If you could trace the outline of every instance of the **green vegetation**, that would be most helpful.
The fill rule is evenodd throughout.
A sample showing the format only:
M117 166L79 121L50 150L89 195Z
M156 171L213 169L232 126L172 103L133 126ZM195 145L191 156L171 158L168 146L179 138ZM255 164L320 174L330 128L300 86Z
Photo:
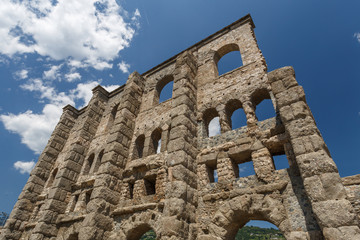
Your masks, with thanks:
M140 239L141 240L154 240L156 239L156 235L154 231L152 229L150 230L143 235L142 236Z
M280 240L285 239L284 237L279 230L272 228L263 228L252 226L244 226L243 228L239 230L235 238L235 240L273 240L278 239ZM142 240L156 240L156 236L155 231L151 230L147 232L139 239Z
M235 240L270 240L281 239L285 239L284 237L279 230L272 228L263 228L252 226L245 226L239 230L235 238Z

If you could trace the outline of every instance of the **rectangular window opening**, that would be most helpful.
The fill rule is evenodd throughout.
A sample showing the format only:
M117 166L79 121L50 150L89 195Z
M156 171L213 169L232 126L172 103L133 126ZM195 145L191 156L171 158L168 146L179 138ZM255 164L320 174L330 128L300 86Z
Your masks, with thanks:
M129 183L129 191L130 199L133 199L134 183Z
M237 178L242 177L246 177L250 176L255 175L255 172L252 160L251 159L249 160L241 163L237 163L235 168L237 169L237 175L235 172L235 175Z
M282 153L284 154L280 154L272 155L272 156L274 163L274 165L276 170L284 169L288 169L289 167L289 162L287 157L286 154Z
M146 193L146 195L154 195L156 192L156 176L153 176L153 177L145 179L144 180L145 187Z
M218 172L216 167L216 163L211 163L213 164L208 164L206 165L207 169L208 178L210 183L214 183L218 182Z
M90 202L92 190L87 192L86 193L86 199L85 200L87 205L89 202Z

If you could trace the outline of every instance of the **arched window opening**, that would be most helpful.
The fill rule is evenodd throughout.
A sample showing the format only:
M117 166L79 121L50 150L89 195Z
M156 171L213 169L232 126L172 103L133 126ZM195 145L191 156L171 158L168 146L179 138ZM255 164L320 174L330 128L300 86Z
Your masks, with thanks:
M142 133L142 135L138 136L136 140L135 139L135 144L133 154L133 159L143 158L143 154L144 146L145 137Z
M51 187L56 177L58 170L58 168L55 168L52 172L48 181L47 186L47 187Z
M235 237L235 240L250 239L285 239L285 238L277 226L267 221L251 220L246 225L239 229Z
M139 240L155 240L157 236L156 235L155 231L151 228L149 224L145 223L138 225L134 228L129 231L126 239Z
M109 130L111 130L109 129L113 126L116 116L119 104L115 105L117 106L114 106L110 114L106 129Z
M155 240L156 238L157 237L155 231L154 233L154 229L153 231L152 229L148 231L141 236L140 240Z
M160 103L172 98L173 84L173 76L170 75L165 77L158 82L156 86L156 91L155 96L154 103Z
M160 153L161 149L161 136L162 132L161 129L157 129L152 133L151 138L151 145L149 151L151 152L148 154L155 154Z
M83 171L83 175L85 175L89 174L91 168L93 164L95 155L93 152L88 158L85 163L84 169Z
M203 120L205 125L206 131L206 135L209 137L216 136L214 135L219 135L221 132L221 128L219 119L219 115L215 108L211 108L211 109L206 110L203 115Z
M265 89L261 89L254 93L251 100L252 100L253 106L255 106L255 113L258 120L258 121L262 121L276 116L276 114L273 103L272 103L269 92Z
M235 99L234 99L232 100L231 100L227 103L225 108L227 119L228 122L232 130L242 127L247 125L247 121L245 112L243 111L241 102L239 100Z
M229 44L220 48L216 53L214 57L214 60L217 66L217 69L218 75L221 75L242 66L243 65L240 50L238 45L236 44Z
M74 233L70 235L69 236L67 239L68 240L78 240L78 233Z
M97 172L101 164L102 158L104 154L104 148L98 155L94 168L92 172L95 173Z

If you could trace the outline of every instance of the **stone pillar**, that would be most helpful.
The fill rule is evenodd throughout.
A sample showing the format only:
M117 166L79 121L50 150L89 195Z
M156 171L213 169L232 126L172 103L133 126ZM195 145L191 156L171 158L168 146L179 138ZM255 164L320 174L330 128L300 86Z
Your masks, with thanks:
M110 211L113 210L121 198L122 178L122 172L125 167L129 154L130 143L133 136L136 118L139 111L144 87L144 80L140 74L134 72L129 77L123 91L121 100L117 110L116 118L108 136L103 158L98 172L88 209L91 213L87 215L83 222L83 226L79 232L79 239L85 240L94 239L103 239L103 235L105 231L110 231L112 226L113 219L109 217ZM134 187L134 199L136 198L137 186L137 182Z
M197 69L196 62L192 54L188 52L183 52L176 60L174 79L174 86L172 104L173 113L171 116L171 127L168 146L168 154L166 157L166 161L169 171L169 177L170 181L166 184L164 212L163 220L164 224L162 239L192 239L189 235L189 229L190 225L195 223L195 209L196 201L193 196L193 192L196 191L196 186L195 161L197 153L196 144L196 87L194 81Z
M310 200L312 207L314 213L326 239L360 239L360 232L352 204L346 198L346 193L336 166L331 156L317 127L313 117L306 103L304 91L298 84L295 78L294 70L290 67L284 67L268 74L268 79L275 97L280 116L290 140L295 158L296 163L304 183L305 190Z
M82 122L77 130L78 132L77 137L65 157L64 164L59 170L54 181L40 213L39 212L40 217L38 222L32 232L30 239L46 239L57 236L57 230L56 224L57 216L65 212L68 203L65 201L69 192L71 194L71 186L76 182L83 164L87 151L91 141L95 134L104 110L104 106L107 99L107 92L102 87L98 86L93 91L93 96L85 110L82 117L77 120Z
M24 230L24 227L27 222L32 217L31 215L36 205L37 197L43 190L46 182L50 176L50 171L53 167L58 155L63 148L69 136L69 134L74 124L78 114L76 109L69 105L63 108L63 113L49 140L47 145L40 156L36 165L32 171L28 180L20 196L4 228L0 237L1 240L6 239L20 239L21 235Z
M231 159L227 157L225 158L221 158L217 159L217 163L218 181L220 183L229 183L231 184L236 178L235 172L237 169L235 168L234 170L234 165Z

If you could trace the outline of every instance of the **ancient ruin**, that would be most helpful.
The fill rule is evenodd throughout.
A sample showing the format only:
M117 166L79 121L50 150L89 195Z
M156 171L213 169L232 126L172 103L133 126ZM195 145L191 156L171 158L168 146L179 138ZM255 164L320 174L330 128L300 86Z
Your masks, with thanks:
M100 239L121 240L137 240L148 230L153 229L158 239L167 240L173 239L206 240L234 239L236 232L250 220L265 220L277 226L287 239L360 239L359 221L360 213L360 176L341 178L314 120L306 101L303 89L296 81L294 70L288 66L269 72L264 58L258 47L254 33L254 23L248 14L242 18L141 75L135 72L130 75L126 84L109 93L100 86L93 89L93 97L85 108L78 110L71 106L66 106L60 119L26 184L2 232L0 239L61 240L96 240ZM218 62L223 56L233 51L241 52L242 66L223 74L218 74ZM274 116L262 121L258 120L256 108L263 100L272 101ZM246 115L245 125L233 130L232 114L239 109ZM172 98L159 103L160 90L169 82L173 82ZM209 124L214 118L219 119L221 134L209 137ZM285 169L277 169L274 160L278 155L286 156L289 166ZM242 165L247 163L253 166L255 175L242 177Z

